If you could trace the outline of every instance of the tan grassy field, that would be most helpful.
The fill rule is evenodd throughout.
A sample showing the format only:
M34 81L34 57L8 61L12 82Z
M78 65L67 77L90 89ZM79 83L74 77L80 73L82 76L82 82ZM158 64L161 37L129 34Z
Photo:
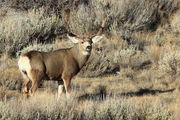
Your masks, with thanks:
M80 120L180 120L180 24L180 0L134 0L133 2L130 0L97 0L99 1L91 0L76 0L69 2L65 0L46 1L40 0L36 2L32 0L19 2L18 0L0 2L0 120ZM92 35L96 33L100 24L106 18L106 26L104 32L104 37L102 41L93 46L92 54L86 64L72 81L73 90L71 99L66 99L65 94L57 101L57 90L58 86L56 82L50 81L43 81L37 92L34 96L27 99L21 94L22 82L22 77L18 68L17 62L20 54L31 50L46 51L51 51L60 48L72 47L74 45L67 39L68 27L74 32L83 37ZM67 16L68 11L70 11L69 18Z
M9 79L11 83L6 83L6 85L4 81L4 86L7 85L7 88L1 87L0 95L1 99L0 106L1 107L0 112L1 119L68 119L118 119L116 120L123 119L144 119L153 120L157 119L162 120L168 119L177 120L179 119L180 103L180 91L179 76L174 76L172 79L172 76L158 73L155 68L150 68L148 69L135 71L129 68L121 70L120 74L114 75L107 75L100 77L91 78L87 78L75 77L72 82L73 88L73 98L68 100L66 99L65 94L58 102L56 97L57 91L57 83L49 81L45 81L44 87L40 88L39 89L35 96L28 99L23 98L22 94L16 90L9 90L6 88L15 89L20 89L21 79L22 79L16 64L16 60L7 57L4 64L7 68L0 72L1 81L5 80Z

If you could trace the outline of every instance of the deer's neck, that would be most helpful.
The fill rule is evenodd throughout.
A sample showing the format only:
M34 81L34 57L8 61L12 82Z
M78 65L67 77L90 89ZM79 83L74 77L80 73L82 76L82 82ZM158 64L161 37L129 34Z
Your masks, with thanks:
M87 62L90 55L91 54L87 55L85 55L82 53L83 52L79 50L77 45L73 45L75 46L70 49L70 50L74 58L78 64L79 68L82 68L86 62Z

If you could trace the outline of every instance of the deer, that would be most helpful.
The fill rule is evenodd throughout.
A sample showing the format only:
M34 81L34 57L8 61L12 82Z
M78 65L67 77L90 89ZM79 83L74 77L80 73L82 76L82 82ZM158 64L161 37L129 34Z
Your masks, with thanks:
M67 98L70 98L72 89L71 86L71 81L73 77L75 77L86 63L91 54L92 50L92 46L93 44L98 42L102 39L104 35L102 33L103 30L105 25L105 21L103 21L101 26L100 27L98 32L90 37L80 37L77 35L71 32L68 33L67 36L74 44L74 46L70 48L60 49L53 51L48 52L36 51L31 51L24 53L21 54L18 61L18 66L21 73L23 77L23 83L22 92L23 94L33 96L39 86L41 81L46 80L53 80L58 81L58 98L60 97L64 90L65 88L65 93Z

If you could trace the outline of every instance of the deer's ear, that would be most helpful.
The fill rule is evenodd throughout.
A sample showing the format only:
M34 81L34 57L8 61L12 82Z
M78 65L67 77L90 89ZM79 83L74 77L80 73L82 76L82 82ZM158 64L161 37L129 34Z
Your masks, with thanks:
M67 37L74 43L78 43L79 41L79 39L73 34L67 34Z
M103 38L103 35L97 35L92 38L92 42L95 43L99 41Z

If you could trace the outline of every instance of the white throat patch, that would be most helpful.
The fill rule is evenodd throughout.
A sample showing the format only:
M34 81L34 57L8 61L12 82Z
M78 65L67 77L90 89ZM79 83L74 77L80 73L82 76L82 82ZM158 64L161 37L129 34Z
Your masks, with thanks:
M84 51L81 53L84 55L90 55L90 52Z

